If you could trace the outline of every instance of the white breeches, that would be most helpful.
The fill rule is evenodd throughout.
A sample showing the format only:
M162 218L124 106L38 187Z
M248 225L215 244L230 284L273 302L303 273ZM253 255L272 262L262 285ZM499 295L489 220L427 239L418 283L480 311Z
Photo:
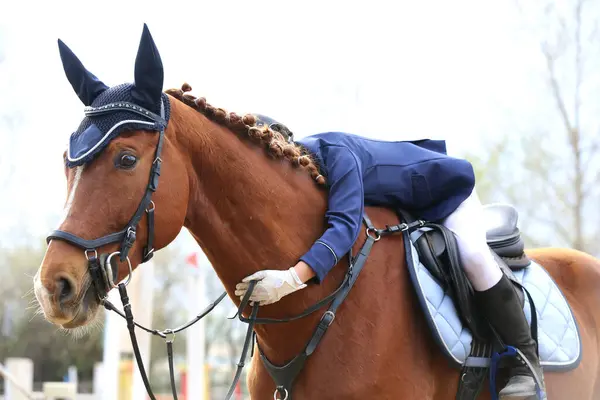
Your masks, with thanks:
M491 253L486 241L486 233L483 223L483 212L482 205L474 188L470 196L451 214L441 222L445 227L454 232L457 242L463 267L467 276L476 291L483 291L488 289L495 285L502 277L502 273L493 256Z

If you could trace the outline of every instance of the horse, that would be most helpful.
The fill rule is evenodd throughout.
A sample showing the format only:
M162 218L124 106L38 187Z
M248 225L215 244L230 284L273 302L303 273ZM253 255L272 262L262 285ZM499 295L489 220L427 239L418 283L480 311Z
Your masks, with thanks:
M319 175L318 162L297 145L258 122L253 114L240 115L210 105L205 98L192 96L190 86L162 91L162 64L146 27L135 64L136 80L130 87L135 99L149 105L148 98L164 99L169 114L168 123L155 129L130 128L104 142L104 148L80 166L69 165L70 155L65 152L67 192L63 218L57 229L72 236L52 235L34 280L34 291L46 320L68 330L80 330L98 318L101 301L90 264L99 254L122 255L104 262L114 266L114 282L125 280L154 252L169 245L185 226L211 263L231 300L238 306L242 301L234 295L235 285L243 278L263 268L286 268L293 264L326 229L327 192L326 181ZM404 237L391 234L374 243L362 271L319 345L296 378L291 395L296 399L408 399L441 400L454 398L459 380L459 370L451 366L432 338L407 272ZM546 391L549 399L600 399L599 371L600 347L600 260L572 249L542 248L527 250L527 255L545 268L561 288L579 324L583 351L580 366L567 372L545 372ZM254 328L261 352L275 365L282 365L302 351L322 316L317 312L285 324L257 324ZM259 318L282 318L299 313L336 290L345 277L351 259L343 258L323 281L257 310ZM77 59L63 60L68 76L79 97L89 107L97 93L110 90L86 70L80 70L73 79L69 71L82 67ZM259 357L252 358L246 381L252 399L277 398L275 384ZM396 211L371 205L364 210L376 227L399 224L401 220ZM370 237L366 228L359 236L352 251L356 254ZM140 201L153 185L151 206L140 208ZM94 244L93 251L79 247L77 240ZM118 240L98 240L110 236L119 231ZM484 390L478 398L489 399L491 394ZM152 177L160 175L160 184L155 186ZM129 245L125 258L123 252L123 241ZM61 55L69 53L61 46Z

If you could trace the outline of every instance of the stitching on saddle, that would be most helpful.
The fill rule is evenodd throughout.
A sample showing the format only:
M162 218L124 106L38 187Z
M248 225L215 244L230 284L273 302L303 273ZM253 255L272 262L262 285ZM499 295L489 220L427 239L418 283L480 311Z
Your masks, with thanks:
M436 309L436 315L432 317L434 317L438 315L441 316L444 321L448 324L458 339L460 336L460 334L456 332L456 331L452 325L446 318L439 310L440 309ZM445 293L444 296L440 305L440 308L444 303L444 302L447 298L454 306L452 299L448 297ZM457 316L458 318L458 312L456 309Z
M452 326L442 314L438 312L434 317L434 321L438 316L449 326L451 330L455 335L454 337L446 337L442 334L442 340L450 340L448 339L454 340L454 343L446 343L448 344L450 348L454 348L456 346L457 342L460 342L459 337L456 333L456 332Z
M564 330L558 343L555 348L552 352L548 357L548 359L552 359L558 350L562 350L565 354L567 349L563 349L561 345L560 344L564 339L564 338L569 330L570 330L568 325L567 325ZM553 342L555 341L551 339Z
M550 344L555 346L550 355L548 355L542 363L546 365L568 365L574 362L577 358L580 351L580 338L576 329L574 319L570 313L568 319L563 313L560 306L567 305L566 310L569 311L568 303L560 291L556 289L554 281L549 277L547 272L538 263L531 263L536 266L536 270L523 271L521 280L524 285L526 281L529 290L535 288L538 292L540 296L544 296L544 292L539 286L534 279L536 274L542 274L550 289L546 293L544 308L539 316L540 320L539 323L540 327L539 331L539 335L546 339L539 341L546 344ZM564 330L558 343L544 329L544 316L548 303L563 317L564 325L563 323ZM577 348L572 355L570 347L565 347L561 345L566 335L572 333L577 344ZM560 351L567 356L568 361L552 361L558 351ZM559 324L552 324L548 328L550 333L555 332L552 328L561 326ZM527 298L529 314L531 314L531 307ZM554 303L559 302L558 306Z
M562 311L552 302L548 301L549 305L555 309L559 316L560 315L562 317L566 325L569 325L571 321L563 315Z
M549 296L552 291L552 285L548 285L549 287L545 297L546 301L544 305L542 310L539 313L540 316L543 316L548 305L550 303L548 299L549 299Z
M502 259L509 260L523 260L527 258L525 255L521 255L519 256L512 257L506 256L501 256Z
M555 305L552 301L551 304L558 312L564 319L567 324L569 325L574 322L573 318L570 314L567 316L564 315L562 310ZM560 292L557 292L554 288L553 293L553 294L557 296L559 298L561 302L566 302L566 301Z

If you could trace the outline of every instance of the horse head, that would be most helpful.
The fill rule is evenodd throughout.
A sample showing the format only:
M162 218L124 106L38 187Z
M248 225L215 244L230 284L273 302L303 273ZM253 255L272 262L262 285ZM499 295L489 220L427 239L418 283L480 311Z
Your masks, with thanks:
M97 260L101 266L111 254L110 261L112 268L96 271L97 275L113 283L122 279L144 259L151 257L153 249L161 248L174 239L182 227L186 212L188 191L187 165L165 132L170 116L170 102L167 95L162 93L163 68L160 56L148 28L144 27L135 63L135 83L109 87L87 70L71 50L60 39L58 45L66 76L84 105L86 116L71 137L64 158L68 192L62 220L57 231L50 234L48 248L39 270L34 279L35 293L47 319L66 328L80 326L94 319L100 300L108 288L97 287L88 266ZM158 203L164 207L154 216L153 210ZM162 188L157 187L159 175ZM168 164L167 168L160 168L162 163Z
M153 252L169 244L184 226L188 228L207 255L228 289L246 274L270 265L288 266L307 249L323 225L325 198L309 176L322 180L314 161L294 144L288 131L282 132L268 117L251 115L239 116L214 107L186 93L191 87L163 92L163 67L159 53L148 28L144 27L135 63L135 82L109 87L89 71L67 46L59 39L59 49L66 76L85 107L85 117L70 139L64 158L68 189L63 218L58 228L47 237L48 248L34 280L35 294L47 320L66 328L75 328L92 322L106 293L152 256ZM308 206L298 205L299 192Z

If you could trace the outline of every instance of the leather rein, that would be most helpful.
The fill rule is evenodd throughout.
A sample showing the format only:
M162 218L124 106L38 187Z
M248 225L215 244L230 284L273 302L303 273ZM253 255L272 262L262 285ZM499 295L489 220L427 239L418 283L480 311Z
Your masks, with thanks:
M135 331L135 327L164 339L166 343L172 392L174 400L178 399L173 366L173 342L176 334L195 324L211 312L226 296L228 292L224 292L193 319L174 329L159 330L148 328L134 321L133 313L126 288L131 279L133 271L128 254L135 242L137 227L145 212L147 216L148 233L147 242L143 250L142 263L146 262L152 258L154 251L154 218L155 206L151 196L157 190L162 160L161 155L167 122L164 118L164 105L161 100L161 116L135 104L126 102L117 102L98 107L85 107L86 116L95 116L120 111L134 112L159 124L160 128L158 140L146 190L134 214L123 230L94 239L87 240L66 231L55 230L46 239L48 244L51 240L62 240L82 249L88 261L88 269L101 304L109 311L113 311L126 321L137 365L147 392L151 400L156 400L144 367ZM229 319L237 318L248 325L243 347L235 375L225 399L230 399L240 378L249 351L256 339L254 329L255 324L267 324L286 323L306 317L329 304L328 310L324 312L312 336L302 353L283 367L273 367L261 352L261 357L276 384L276 389L273 395L274 400L291 400L291 387L295 378L301 370L307 357L312 353L335 318L335 312L348 294L364 265L374 243L386 235L412 230L423 225L423 221L416 221L409 224L405 223L380 229L375 228L365 213L362 220L367 227L366 232L366 240L356 257L349 253L349 267L343 280L336 290L312 306L295 316L278 319L272 318L257 318L259 304L252 304L249 317L244 317L243 312L249 305L249 299L258 281L251 281L235 315ZM119 271L111 266L111 258L118 255L121 262L126 261L129 271L126 281L115 285ZM108 292L114 288L118 288L123 308L123 312L116 308L107 298ZM120 243L120 249L110 254L98 254L98 248L112 243Z

